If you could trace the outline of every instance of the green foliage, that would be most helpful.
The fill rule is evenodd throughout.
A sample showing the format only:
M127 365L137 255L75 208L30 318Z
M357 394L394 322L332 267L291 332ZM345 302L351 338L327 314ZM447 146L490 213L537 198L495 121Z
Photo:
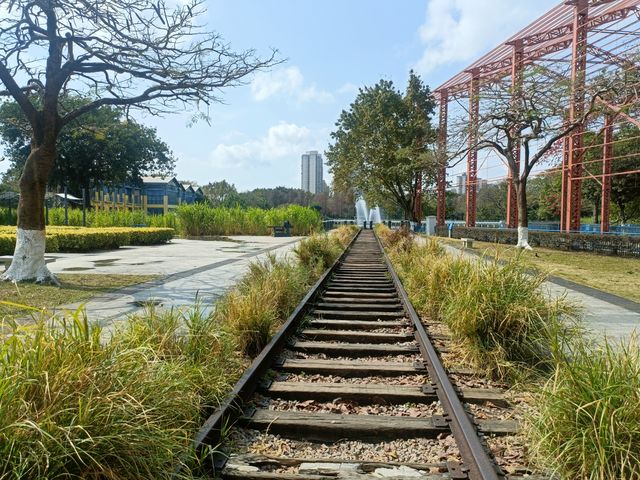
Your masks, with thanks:
M565 479L607 480L611 479L628 480L640 480L640 382L640 350L636 337L628 343L604 339L598 346L584 340L559 341L557 348L558 357L555 372L538 395L528 422L527 430L540 463L547 469L553 470Z
M103 228L61 227L48 227L46 233L46 251L50 253L55 252L85 252L95 250L115 249L125 245L149 245L166 243L174 236L174 230L167 228L129 228L125 227ZM13 253L15 248L15 227L0 227L0 255L8 255Z
M211 207L203 204L181 205L176 212L178 219L178 229L181 235L186 236L219 235L268 235L270 231L269 226L282 225L287 219L292 225L292 235L307 235L322 228L321 218L317 211L309 208L294 205L266 210L255 208L239 208Z
M174 465L184 460L193 436L200 426L202 409L208 405L215 405L239 375L241 366L236 356L232 355L232 341L213 327L213 318L196 309L186 314L173 310L162 313L152 310L126 321L114 336L105 336L98 325L93 325L78 311L63 319L41 320L25 328L12 323L0 347L0 478L116 478L120 479L167 478ZM191 462L197 462L192 452L186 459Z
M142 175L155 174L171 174L175 167L175 158L166 143L159 139L154 128L144 126L130 119L125 118L123 110L107 106L103 106L66 125L60 132L57 143L57 160L49 180L49 186L60 189L66 185L72 193L79 195L83 189L104 182L120 183L125 182L138 182ZM14 102L5 102L0 107L0 141L5 145L7 156L12 165L7 176L19 178L30 151L31 135L31 128L19 106ZM60 99L62 110L69 111L90 103L91 99L79 97L66 97Z
M620 223L627 223L633 220L640 220L640 173L624 174L611 177L612 183L611 198L614 216ZM640 129L634 126L626 125L614 132L612 172L617 173L628 171L637 171L640 167ZM593 172L602 172L603 145L604 139L603 133L585 135L585 143L588 147L585 152L585 160L588 164L589 170ZM601 185L599 181L586 179L583 184L583 197L594 205L594 211L599 211L601 199Z
M343 111L337 123L337 130L331 134L334 143L328 147L327 157L337 190L344 191L351 189L361 192L371 204L379 204L390 212L400 207L407 218L413 218L416 193L416 177L422 175L423 188L434 183L437 164L432 149L436 134L429 121L436 105L429 89L412 71L405 95L396 89L391 81L382 80L374 86L361 89L348 111Z
M17 225L17 213L16 209L4 208L0 207L0 225Z

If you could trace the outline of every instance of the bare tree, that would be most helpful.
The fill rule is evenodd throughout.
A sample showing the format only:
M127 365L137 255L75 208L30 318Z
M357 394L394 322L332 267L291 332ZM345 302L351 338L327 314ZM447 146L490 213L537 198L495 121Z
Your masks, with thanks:
M492 149L503 159L510 173L516 194L518 210L518 248L531 249L528 240L527 183L532 170L550 154L557 141L574 133L586 124L590 117L610 102L617 103L621 91L629 91L629 80L626 76L608 72L590 81L584 90L585 106L580 115L572 119L568 119L568 107L572 93L571 83L567 76L533 66L523 78L522 82L514 88L507 79L486 84L481 91L479 99L480 109L476 131L471 133L468 121L460 122L452 128L452 144L459 149L449 157L460 158L469 148ZM477 141L467 148L469 136L473 133Z
M0 23L0 78L6 89L0 95L13 97L24 112L32 128L31 151L20 180L17 242L12 264L1 279L17 281L57 282L44 263L45 229L43 206L46 183L56 159L56 141L61 128L89 111L105 105L142 108L155 115L191 107L197 112L196 116L206 116L209 104L220 102L222 88L240 85L251 73L277 64L275 51L260 59L253 50L234 52L217 33L209 32L196 21L205 14L204 0L191 0L172 8L163 0L4 0L1 7L4 11ZM59 100L73 93L90 96L96 100L67 112Z

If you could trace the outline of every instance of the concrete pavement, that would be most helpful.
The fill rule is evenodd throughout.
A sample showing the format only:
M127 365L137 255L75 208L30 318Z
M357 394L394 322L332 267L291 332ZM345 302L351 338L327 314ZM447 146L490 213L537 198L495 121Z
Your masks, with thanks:
M127 247L116 250L83 254L51 254L56 260L48 265L53 273L140 274L160 274L161 278L146 283L135 285L97 296L83 305L90 320L106 327L141 309L147 301L166 307L186 307L192 305L198 297L207 307L243 276L251 262L272 252L278 256L288 255L302 237L230 237L232 241L217 241L176 239L166 245ZM76 310L82 303L59 306L57 311Z

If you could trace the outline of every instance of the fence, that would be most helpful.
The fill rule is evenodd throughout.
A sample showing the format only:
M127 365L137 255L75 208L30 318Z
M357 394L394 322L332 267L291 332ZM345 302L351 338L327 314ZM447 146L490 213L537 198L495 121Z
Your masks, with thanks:
M577 233L534 231L529 231L529 243L533 246L570 251L585 251L608 255L631 257L640 257L640 237L624 235L602 235L590 233ZM454 226L451 232L451 238L470 238L480 241L515 245L517 242L518 230L510 229L482 228L473 228L461 226ZM449 236L448 227L438 227L437 236Z

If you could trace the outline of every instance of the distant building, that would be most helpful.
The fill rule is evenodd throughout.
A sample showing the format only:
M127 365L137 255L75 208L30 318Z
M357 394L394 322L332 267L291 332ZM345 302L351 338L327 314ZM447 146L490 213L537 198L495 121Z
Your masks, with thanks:
M174 177L142 177L142 187L125 185L117 186L102 186L92 189L91 195L93 207L97 210L143 210L149 214L165 214L183 204L195 203L204 199L204 194L200 187L195 188L188 184L182 184Z
M478 191L484 188L488 187L488 180L486 179L478 178L477 183L477 189Z
M467 177L466 173L462 173L456 177L456 192L458 195L462 195L466 194L467 182Z
M321 155L316 151L309 151L302 155L301 162L301 189L314 194L322 192L324 188L323 175L323 160Z

